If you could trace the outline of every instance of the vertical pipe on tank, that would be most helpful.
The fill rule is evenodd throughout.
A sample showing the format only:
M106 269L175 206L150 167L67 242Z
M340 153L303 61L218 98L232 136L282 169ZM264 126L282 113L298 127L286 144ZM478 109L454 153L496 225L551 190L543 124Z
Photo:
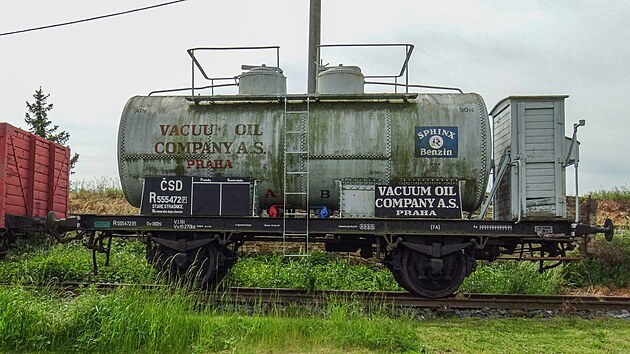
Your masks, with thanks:
M195 59L191 60L191 96L195 97L195 65L194 60ZM194 54L194 50L192 53Z
M317 49L320 44L321 32L321 0L311 0L309 10L309 37L308 60L308 82L307 93L312 94L316 93L316 74L318 62L317 61Z

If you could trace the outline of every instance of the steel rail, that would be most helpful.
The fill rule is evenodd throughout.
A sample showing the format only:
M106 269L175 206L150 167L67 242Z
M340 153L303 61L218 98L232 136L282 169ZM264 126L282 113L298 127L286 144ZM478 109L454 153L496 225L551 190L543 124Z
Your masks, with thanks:
M566 312L577 311L613 311L630 310L630 297L565 295L515 295L463 293L450 297L435 299L423 298L415 296L405 292L376 292L354 291L318 291L308 292L304 290L284 289L232 288L231 292L234 300L260 300L278 303L303 302L313 301L318 302L339 299L355 300L365 302L387 303L400 306L424 308L455 309L500 309L523 310L554 310Z

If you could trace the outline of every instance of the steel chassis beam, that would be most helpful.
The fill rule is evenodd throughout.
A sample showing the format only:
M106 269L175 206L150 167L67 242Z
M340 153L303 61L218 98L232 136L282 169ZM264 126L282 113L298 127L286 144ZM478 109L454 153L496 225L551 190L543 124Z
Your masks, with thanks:
M310 234L315 237L323 237L333 235L380 236L396 235L402 236L484 237L497 238L527 238L531 240L550 241L554 239L569 240L577 236L608 232L607 228L601 228L584 225L576 225L568 221L523 221L518 223L502 221L468 220L381 219L362 219L330 218L328 219L308 219ZM75 230L107 232L114 234L124 233L161 232L193 232L199 234L233 233L249 236L258 236L262 238L281 235L283 230L282 219L246 217L184 217L150 216L96 215L87 214L56 221L60 232ZM303 218L287 219L287 230L303 230L302 224L307 220Z

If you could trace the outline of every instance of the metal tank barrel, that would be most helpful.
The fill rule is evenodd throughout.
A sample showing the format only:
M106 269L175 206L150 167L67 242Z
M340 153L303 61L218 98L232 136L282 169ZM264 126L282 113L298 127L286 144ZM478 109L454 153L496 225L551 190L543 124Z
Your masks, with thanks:
M287 95L274 97L208 96L206 100L177 96L136 96L128 101L121 117L118 140L119 173L125 196L132 206L140 206L144 176L191 176L251 177L257 181L257 199L262 208L282 203L285 155L284 150L284 110L300 110L306 99L311 101L303 124L308 124L309 138L308 155L310 196L309 205L339 209L340 185L343 181L362 181L366 183L399 185L450 181L461 184L462 210L473 211L479 207L486 189L490 164L490 136L487 110L480 95L473 93L432 94ZM305 202L295 197L289 204L302 209Z

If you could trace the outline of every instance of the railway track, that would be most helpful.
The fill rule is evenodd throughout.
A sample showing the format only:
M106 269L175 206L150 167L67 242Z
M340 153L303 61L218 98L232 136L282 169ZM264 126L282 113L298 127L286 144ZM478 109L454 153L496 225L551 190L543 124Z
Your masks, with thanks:
M384 304L401 307L434 309L443 310L468 310L483 309L528 311L535 310L548 310L569 313L580 311L630 311L630 297L606 296L560 295L514 295L462 293L450 297L435 299L417 297L405 292L379 292L357 291L321 290L312 291L293 289L248 288L230 288L222 291L214 291L198 292L202 299L209 303L226 303L237 304L260 303L281 305L286 304L323 304L333 301L356 301L368 304ZM144 289L163 289L169 287L164 285L147 285L104 283L83 283L63 282L54 286L67 291L76 292L85 287L92 286L104 291L111 290L121 287L140 287Z
M512 295L490 294L475 294L463 293L455 296L437 299L422 298L403 292L371 292L349 291L323 291L307 292L303 290L282 289L233 288L228 295L233 299L239 301L260 299L272 303L311 302L323 302L338 299L346 299L359 301L367 303L383 303L406 307L442 309L499 309L524 310L586 311L613 311L630 310L630 297L611 297L556 295Z

